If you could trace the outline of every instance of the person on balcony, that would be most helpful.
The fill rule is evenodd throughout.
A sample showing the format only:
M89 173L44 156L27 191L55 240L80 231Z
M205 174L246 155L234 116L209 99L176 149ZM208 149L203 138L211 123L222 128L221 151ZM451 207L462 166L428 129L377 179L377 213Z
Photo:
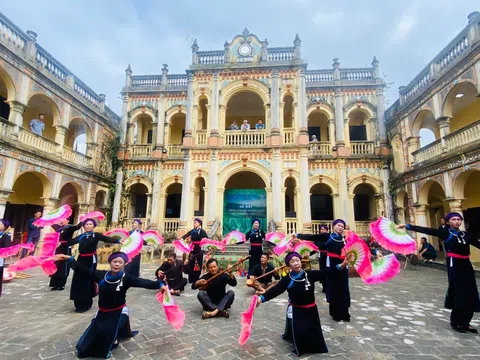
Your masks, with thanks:
M190 238L191 243L194 245L193 249L188 258L184 264L184 272L188 274L189 283L195 283L200 277L203 261L203 254L202 250L200 246L200 241L204 238L208 238L207 233L202 228L202 220L198 218L195 218L193 224L194 224L194 228L181 237L184 239Z
M437 253L434 247L429 243L428 242L426 237L421 237L421 245L422 245L419 251L419 254L426 262L431 261L436 259L437 255Z
M310 141L312 144L312 152L315 154L319 153L318 152L318 140L316 136L317 135L312 135L311 137L311 141Z
M237 120L233 120L232 124L229 126L229 130L239 130L239 127L236 121Z
M27 243L33 243L35 247L32 253L33 256L35 252L35 249L39 241L40 237L40 230L44 228L43 227L39 227L34 225L33 223L42 216L42 212L40 211L36 211L33 218L29 219L28 222L28 227L29 227L27 239ZM28 250L23 248L21 258L25 258L28 254Z
M128 274L138 277L140 277L141 251L139 254L134 257L133 258L125 267L125 272ZM142 225L142 221L139 219L134 219L133 223L132 224L132 230L128 233L130 233L130 235L135 232L139 233L140 235L144 233L141 229ZM144 241L143 240L143 245L147 245L148 244Z
M45 118L43 113L40 113L39 115L39 119L32 119L30 123L30 131L35 134L41 136L42 136L43 132L45 128L44 120Z
M242 123L241 129L242 131L246 131L250 130L250 123L249 125L248 120L243 120L243 125Z
M255 218L252 222L252 229L246 233L246 241L250 241L250 248L249 255L251 256L249 260L249 268L248 272L251 273L253 269L256 265L260 263L260 260L263 253L263 242L265 241L266 235L264 231L260 227L260 220Z
M255 129L260 130L266 129L265 128L265 124L262 123L264 122L260 119L258 119L258 121L256 125L255 124Z
M470 326L470 322L473 316L474 312L480 312L480 299L475 277L475 273L470 260L470 245L480 249L480 241L474 233L466 231L460 229L463 219L462 215L456 212L451 212L445 218L450 227L449 229L436 229L408 224L399 224L396 229L404 229L429 235L438 237L443 241L446 254L448 281L448 288L445 300L444 307L451 310L450 323L451 327L456 331L463 333L469 332L477 334L478 330Z

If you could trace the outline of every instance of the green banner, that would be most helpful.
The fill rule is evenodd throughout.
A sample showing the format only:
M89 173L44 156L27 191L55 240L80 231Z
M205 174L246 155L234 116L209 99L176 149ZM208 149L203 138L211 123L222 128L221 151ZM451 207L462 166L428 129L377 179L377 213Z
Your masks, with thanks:
M264 189L226 189L224 195L223 231L224 236L234 230L238 230L244 233L251 229L251 224L253 219L258 218L261 222L261 229L265 231L267 230L267 222L266 193Z

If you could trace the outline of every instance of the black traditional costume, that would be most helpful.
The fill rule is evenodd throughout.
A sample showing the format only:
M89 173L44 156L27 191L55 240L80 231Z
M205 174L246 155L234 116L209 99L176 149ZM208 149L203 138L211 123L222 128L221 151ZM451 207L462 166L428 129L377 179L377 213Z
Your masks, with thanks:
M250 246L249 255L251 256L249 259L249 268L248 272L250 273L255 266L260 263L260 259L263 252L263 243L265 240L266 235L264 231L259 228L257 229L253 228L246 233L246 241L250 241ZM260 226L260 221L256 218L252 223L252 226L255 221L258 221Z
M167 282L169 289L174 291L177 290L183 291L187 283L187 279L183 278L182 273L183 275L183 271L184 265L182 260L176 260L174 264L170 264L166 261L157 269L155 273L158 278L158 272L161 271L164 273L166 282Z
M325 270L326 268L327 253L326 248L326 243L330 237L330 233L321 233L319 234L297 234L296 237L301 240L313 241L315 245L319 248L319 270ZM325 278L321 280L322 288L322 292L326 293L326 287L327 287L326 283L329 279ZM322 227L325 225L320 225Z
M72 244L79 243L78 250L79 250L78 263L92 270L96 270L97 264L96 248L99 241L102 241L106 243L120 243L120 240L106 236L100 233L96 233L92 232L86 232L76 237L72 240ZM73 276L70 294L70 299L74 301L75 307L78 311L86 311L91 308L93 302L92 298L96 296L96 286L90 275L82 272L76 272Z
M201 240L208 237L207 233L200 227L191 230L181 237L186 240L189 236L191 241L194 246L192 251L189 256L189 261L184 270L188 275L188 283L195 283L199 279L201 272L203 260L203 253L200 244ZM201 224L202 223L199 219L195 219Z
M85 266L76 261L71 257L68 263L75 273L87 277L98 284L99 292L99 299L98 304L99 310L89 326L80 338L76 346L77 350L77 354L79 358L91 357L108 358L117 338L134 336L138 333L131 331L126 302L126 292L131 287L136 287L155 290L164 286L162 282L154 281L143 279L121 272L112 277L111 271L96 271L94 268Z
M231 290L226 291L226 286L227 284L234 287L238 284L235 277L231 278L229 274L225 273L208 282L208 288L204 291L199 291L197 297L203 307L204 311L213 311L217 309L221 311L227 310L233 303L235 295L233 291ZM207 280L216 275L208 273L199 278ZM192 283L192 289L197 289L196 283Z
M3 222L5 226L5 230L4 231L0 233L0 248L6 248L12 246L11 242L11 238L10 234L5 231L8 227L8 222L5 220L0 220L1 221ZM2 294L2 285L4 269L4 259L0 257L0 298Z
M445 308L452 310L450 320L451 326L456 330L464 332L469 330L469 323L473 316L474 312L480 312L480 300L474 272L472 265L469 258L470 252L470 245L480 249L480 241L471 233L465 232L458 229L449 228L437 229L429 228L407 224L405 229L437 237L442 240L446 253L446 257L448 280L448 287L444 304ZM459 214L453 213L457 215L464 220Z
M253 276L256 278L260 277L270 272L272 273L259 279L254 281L254 288L257 290L262 290L258 287L265 289L271 288L270 287L275 285L278 282L271 279L273 278L277 280L281 279L277 272L273 272L272 271L275 269L273 265L269 263L266 264L265 269L260 262L249 272L248 276Z
M327 353L328 351L322 332L318 310L315 300L314 286L314 282L323 280L325 276L325 271L321 270L311 270L307 271L301 270L299 273L291 272L280 280L278 284L259 297L264 302L268 301L287 291L289 299L289 305L287 309L285 332L282 339L293 341L295 348L294 353L299 356L305 353Z
M134 257L132 259L125 267L125 272L134 276L139 277L140 277L141 255L142 257L141 252ZM139 229L134 229L136 230L131 230L129 233L130 235L135 232L142 234L144 233L143 231ZM147 245L148 244L144 241L143 240L143 245Z
M76 225L72 225L68 224L64 226L62 226L55 224L51 226L55 231L60 234L59 244L55 251L55 255L60 254L71 255L71 250L72 240L74 232L78 230L82 227L82 222ZM58 270L51 277L49 286L52 287L52 290L63 289L65 286L69 273L70 268L64 260L59 260L54 262Z

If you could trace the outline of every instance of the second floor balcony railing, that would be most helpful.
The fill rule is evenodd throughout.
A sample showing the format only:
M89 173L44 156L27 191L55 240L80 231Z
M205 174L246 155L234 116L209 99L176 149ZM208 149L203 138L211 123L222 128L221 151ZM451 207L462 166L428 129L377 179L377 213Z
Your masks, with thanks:
M90 167L91 165L91 161L92 159L88 156L85 155L65 146L64 145L62 156L62 158L68 161L72 164L79 165L85 167Z
M10 136L11 126L7 119L0 117L0 136Z
M165 218L163 222L163 231L166 232L177 232L179 227L180 219L170 218Z
M196 145L199 146L206 146L207 144L207 130L197 130L196 137Z
M129 154L129 158L134 158L147 157L151 156L152 150L152 144L140 144L138 145L133 145L129 146L128 150Z
M225 134L225 146L246 147L251 147L264 146L266 138L266 130L250 130L248 131L227 131Z
M284 129L284 144L287 145L295 145L296 141L295 134L295 129L286 128L288 129Z
M439 139L413 152L412 153L414 159L414 163L417 164L427 160L429 160L433 158L442 154L442 151L441 140Z
M315 156L326 156L331 155L332 147L331 143L329 142L322 142L316 141L318 142L311 142L310 145L310 155Z
M480 140L480 120L477 121L448 135L445 137L446 147L449 151L462 146L473 142Z
M374 142L372 141L351 141L351 151L352 155L369 155L374 154Z
M45 152L54 154L56 150L57 144L54 142L33 133L28 130L21 128L19 134L19 142Z
M167 147L167 156L170 158L183 158L182 144L172 144Z

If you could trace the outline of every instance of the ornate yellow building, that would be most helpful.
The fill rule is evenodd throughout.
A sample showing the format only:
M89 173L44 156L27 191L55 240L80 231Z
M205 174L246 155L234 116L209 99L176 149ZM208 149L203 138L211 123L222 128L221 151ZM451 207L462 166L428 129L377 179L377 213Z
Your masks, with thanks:
M399 88L400 97L385 113L392 146L393 162L391 179L395 202L395 217L398 222L409 222L424 226L438 227L442 216L451 211L463 213L468 229L480 235L480 193L477 187L480 181L480 12L474 12L468 16L468 25L407 85ZM480 262L480 251L472 249L472 259ZM432 243L438 248L438 239L432 239Z
M115 139L120 119L116 114L105 105L105 96L94 92L36 42L37 35L31 31L23 32L0 12L0 218L4 217L10 221L15 229L15 240L19 239L27 228L27 221L37 209L48 210L66 203L72 204L75 219L81 214L94 209L102 209L107 206L112 173L112 156L106 156L112 149L111 138ZM44 128L40 136L30 130L32 119L39 119L39 113L44 114Z
M236 227L244 230L255 216L263 219L263 226L288 232L317 231L319 223L330 222L337 217L345 218L350 227L367 236L367 223L381 214L388 215L392 210L388 188L389 171L387 161L389 153L384 122L384 83L379 74L379 63L374 57L371 68L342 69L337 58L333 60L333 69L309 70L301 55L301 41L297 34L291 47L273 48L246 29L218 51L200 51L196 41L192 46L192 62L185 74L169 74L167 64L159 75L132 75L131 67L127 67L120 127L122 168L118 171L113 216L113 221L129 227L134 217L143 218L148 226L162 230L182 233L189 229L194 217L201 217L210 229L216 223L224 234ZM248 122L250 129L241 130L244 121ZM235 129L234 122L241 128Z

